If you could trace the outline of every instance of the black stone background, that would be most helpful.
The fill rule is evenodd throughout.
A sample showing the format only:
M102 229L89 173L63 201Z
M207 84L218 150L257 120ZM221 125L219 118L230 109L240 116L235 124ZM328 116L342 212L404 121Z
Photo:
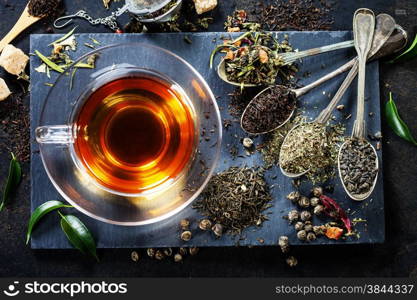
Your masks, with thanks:
M130 276L145 277L274 277L330 276L339 277L374 276L417 277L417 148L398 138L386 125L383 117L384 176L386 212L386 244L369 245L311 246L294 247L293 253L299 260L298 267L291 269L285 265L284 258L277 247L241 248L205 248L196 256L186 258L183 264L176 264L170 260L160 262L148 259L143 251L138 251L142 257L138 264L130 260L131 249L113 249L99 250L100 263L96 263L73 250L35 251L24 245L24 240L30 208L29 162L22 164L24 177L14 200L0 215L0 276L91 276L114 277ZM394 93L400 113L417 137L417 123L415 119L417 112L417 58L416 60L392 65L381 64L380 74L381 94L381 103L385 103L389 90ZM335 2L333 14L335 18L334 30L350 30L353 11L360 7L369 7L377 13L385 12L394 16L399 24L407 29L411 38L415 36L417 21L417 2L413 0L365 0L345 1L339 0ZM0 36L4 36L15 22L26 4L24 0L0 0ZM209 31L222 31L225 17L236 8L248 8L248 0L219 0L220 4L214 15L216 23L210 26ZM100 0L65 0L64 5L67 12L74 12L80 9L85 9L97 16L103 16L109 13L103 8ZM29 33L45 33L50 23L41 21L18 37L13 43L28 53L29 47ZM9 155L5 149L0 149L0 184L3 185L7 175ZM77 19L78 32L110 32L102 26L93 27L84 21ZM1 75L15 92L20 87L14 83L13 77L0 70ZM128 18L124 15L120 23L128 23ZM68 27L62 30L55 30L56 33L68 32ZM114 10L121 3L111 6ZM0 111L4 104L0 102Z

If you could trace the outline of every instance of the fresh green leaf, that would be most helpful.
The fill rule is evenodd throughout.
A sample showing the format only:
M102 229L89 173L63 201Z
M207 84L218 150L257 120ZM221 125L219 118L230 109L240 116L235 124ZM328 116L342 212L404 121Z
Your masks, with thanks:
M61 227L69 241L72 245L83 253L92 255L97 261L99 260L96 253L96 245L93 237L85 225L76 217L72 215L62 215L58 210L58 212L61 217Z
M3 191L3 196L0 205L0 210L1 212L3 208L9 199L12 193L13 193L20 182L21 178L21 168L19 163L17 159L13 153L11 153L12 158L9 165L9 171L7 180L6 185Z
M393 100L392 93L390 93L389 96L389 100L386 104L385 109L385 113L389 126L393 129L396 134L405 140L417 146L417 142L412 135L409 128L408 127L405 123L400 117L395 103Z
M76 25L73 29L60 38L53 42L48 45L49 46L54 45L52 44L56 44L65 40L71 36L74 32L77 27Z
M413 42L409 48L399 55L393 59L388 62L389 63L394 63L398 61L403 61L411 59L417 56L417 34Z
M51 200L42 204L35 209L31 215L29 222L28 227L26 238L26 243L27 245L29 241L34 227L43 216L52 211L61 208L66 208L73 207L70 205L66 205L60 201L55 200Z
M52 69L60 73L63 73L64 71L65 70L53 62L45 56L42 54L37 50L35 50L35 54L48 66Z

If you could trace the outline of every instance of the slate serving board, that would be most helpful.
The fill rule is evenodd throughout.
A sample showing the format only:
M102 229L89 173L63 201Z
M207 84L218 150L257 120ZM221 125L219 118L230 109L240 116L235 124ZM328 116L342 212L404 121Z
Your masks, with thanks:
M293 228L281 217L294 207L284 196L294 190L290 179L283 176L277 167L273 167L266 172L267 184L272 185L273 207L268 210L270 220L264 223L262 227L250 228L244 231L242 238L227 236L217 239L210 233L200 231L197 227L198 220L202 218L194 208L188 207L180 213L160 223L136 227L126 227L107 224L93 219L74 210L70 212L79 217L88 227L96 239L99 248L167 247L196 246L271 245L276 245L279 235L289 235L291 244L302 244L295 236ZM220 80L208 66L209 55L215 45L213 39L223 37L226 33L197 33L191 34L171 33L162 34L77 34L78 48L73 57L78 57L90 51L83 43L91 43L90 37L100 41L102 45L126 42L145 42L169 49L191 63L207 81L216 96L223 119L232 119L228 113L229 95L234 88ZM33 132L38 125L41 109L49 89L44 82L54 82L57 76L53 71L50 79L34 70L40 63L37 57L31 55L31 139L32 143L31 168L31 204L32 210L47 200L62 198L52 185L43 167ZM383 177L381 169L375 190L369 199L363 202L354 202L346 196L338 179L334 179L335 188L332 196L345 208L355 213L351 216L364 219L368 222L357 226L361 235L359 239L351 238L345 241L335 241L324 238L318 239L310 244L383 243L385 234L384 217ZM222 171L231 166L260 166L264 164L260 152L247 157L239 141L245 136L238 123L234 122L226 131L225 129L220 160L217 171ZM305 85L346 62L356 54L351 48L304 59L299 72L300 83ZM378 63L374 62L368 65L366 81L366 117L369 132L374 133L381 130ZM45 217L34 232L31 243L33 249L71 248L60 228L58 217L54 214ZM340 32L285 32L294 48L306 49L352 39L352 32ZM308 117L315 117L318 113L329 101L328 94L334 95L345 76L341 76L315 89L300 99L300 103ZM49 53L51 49L47 45L61 36L58 35L31 35L31 52L38 50L43 53ZM193 239L187 243L179 239L179 222L183 217L192 220ZM340 102L346 105L345 113L356 113L356 80ZM233 158L230 153L230 145L235 145L242 157ZM354 117L345 122L348 134L350 134ZM307 192L311 189L311 184L303 183L300 190ZM193 41L191 45L184 41L186 35ZM382 152L378 151L381 167L382 165ZM341 119L343 114L335 112L336 118ZM261 143L261 138L257 137L254 143ZM311 76L301 76L306 72L311 72ZM375 114L369 117L371 111ZM277 34L282 37L282 33Z

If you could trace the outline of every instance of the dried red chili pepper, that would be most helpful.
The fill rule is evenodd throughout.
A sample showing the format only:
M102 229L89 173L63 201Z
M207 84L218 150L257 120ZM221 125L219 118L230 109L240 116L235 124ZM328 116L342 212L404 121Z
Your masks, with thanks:
M331 217L336 219L340 219L344 224L349 234L352 230L351 220L347 217L346 213L339 205L336 201L329 197L321 194L320 198L321 202L324 206L325 207L324 212Z

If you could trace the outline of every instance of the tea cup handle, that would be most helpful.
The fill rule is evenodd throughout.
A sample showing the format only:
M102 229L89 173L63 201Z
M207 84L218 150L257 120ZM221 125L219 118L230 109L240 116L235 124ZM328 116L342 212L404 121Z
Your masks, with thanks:
M74 143L74 138L72 132L72 126L64 125L56 125L52 126L40 126L35 129L35 133L36 141L41 144L67 144Z

